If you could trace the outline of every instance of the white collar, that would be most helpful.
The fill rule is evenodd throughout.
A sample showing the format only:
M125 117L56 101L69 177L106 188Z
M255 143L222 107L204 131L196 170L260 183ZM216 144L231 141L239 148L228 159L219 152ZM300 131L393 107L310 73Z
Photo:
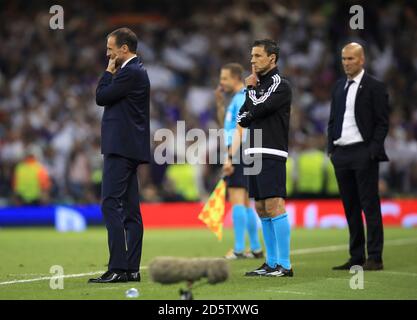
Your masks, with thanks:
M137 57L137 55L135 55L133 56L127 60L122 64L121 68L124 68L127 64L128 62Z
M364 70L363 68L362 70L356 77L352 79L355 83L359 84L361 81L363 77L365 71Z

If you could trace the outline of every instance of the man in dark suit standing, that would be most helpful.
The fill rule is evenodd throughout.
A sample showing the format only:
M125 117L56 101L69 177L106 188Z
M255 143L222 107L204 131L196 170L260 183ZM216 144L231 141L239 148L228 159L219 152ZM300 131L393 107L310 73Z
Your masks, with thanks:
M137 168L140 163L149 163L150 153L149 108L150 90L150 85L147 73L136 54L137 44L137 37L129 28L121 28L110 33L107 38L107 55L109 59L108 67L99 82L96 91L96 104L105 108L102 119L102 152L104 159L102 190L102 202L101 206L108 233L108 243L110 255L108 271L98 278L88 280L93 283L105 283L135 281L140 281L139 267L141 258L143 231L143 227L139 204L139 196L137 174Z
M328 151L335 170L338 184L349 228L350 238L350 244L349 248L350 258L345 264L332 268L336 270L348 270L354 265L362 265L364 270L379 270L383 269L382 253L383 249L383 228L380 201L378 189L379 161L389 161L384 148L384 141L388 131L388 119L389 115L388 96L385 85L368 74L364 70L365 57L363 47L356 43L350 43L342 49L342 63L346 76L337 82L332 93L331 111L328 126ZM368 257L366 260L365 247L365 236L361 210L365 213L367 233L367 249Z

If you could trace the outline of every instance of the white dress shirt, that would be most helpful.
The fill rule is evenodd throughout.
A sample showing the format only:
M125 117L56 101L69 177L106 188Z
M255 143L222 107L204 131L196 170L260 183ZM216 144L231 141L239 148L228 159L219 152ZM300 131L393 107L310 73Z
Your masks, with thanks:
M346 103L346 107L344 115L341 136L340 138L334 141L334 145L343 146L365 141L360 133L356 123L355 114L355 103L357 92L361 81L364 74L364 68L356 77L352 79L354 81L350 86L347 93ZM346 88L348 84L347 80L344 88Z
M133 56L127 60L122 64L121 68L124 68L126 66L128 62L138 56L136 55Z

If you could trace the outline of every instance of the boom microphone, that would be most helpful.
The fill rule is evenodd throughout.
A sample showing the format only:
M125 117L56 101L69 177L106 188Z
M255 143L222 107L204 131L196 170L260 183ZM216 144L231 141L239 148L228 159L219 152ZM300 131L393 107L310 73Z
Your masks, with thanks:
M229 268L226 260L219 258L186 258L164 257L157 257L150 263L149 268L151 279L155 282L163 284L172 284L186 281L191 283L207 277L208 283L213 284L220 283L226 281L229 276Z

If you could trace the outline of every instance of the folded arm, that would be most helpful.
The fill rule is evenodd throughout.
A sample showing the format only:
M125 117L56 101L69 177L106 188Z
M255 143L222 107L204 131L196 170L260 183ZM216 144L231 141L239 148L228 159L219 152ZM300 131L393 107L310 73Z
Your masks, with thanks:
M242 127L248 127L253 120L260 119L264 118L274 113L282 107L286 105L291 102L291 90L287 83L282 83L280 86L278 82L275 87L273 87L266 93L262 97L257 98L254 90L248 90L247 95L244 106L241 109L239 113L238 122Z

